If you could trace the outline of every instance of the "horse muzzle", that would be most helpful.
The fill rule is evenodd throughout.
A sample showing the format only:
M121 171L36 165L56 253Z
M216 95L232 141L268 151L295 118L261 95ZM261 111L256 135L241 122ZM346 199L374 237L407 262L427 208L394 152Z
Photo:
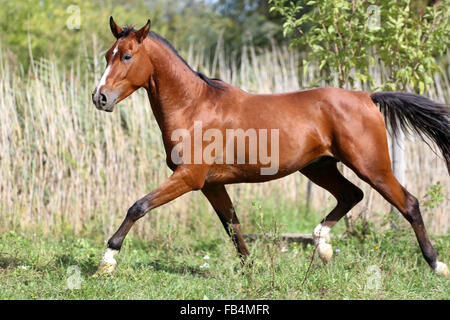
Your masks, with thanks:
M102 110L108 112L112 112L113 110L118 97L118 93L113 90L106 88L102 88L99 90L95 90L92 94L92 100L95 106L98 110Z

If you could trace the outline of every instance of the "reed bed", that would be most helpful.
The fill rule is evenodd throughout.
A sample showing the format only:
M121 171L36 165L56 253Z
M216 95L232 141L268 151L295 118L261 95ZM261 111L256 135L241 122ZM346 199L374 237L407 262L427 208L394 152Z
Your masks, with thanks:
M123 218L128 207L167 178L171 172L166 167L161 135L154 119L145 92L140 90L118 106L112 114L97 111L91 101L91 92L101 75L103 66L94 57L92 73L81 72L79 62L69 67L63 67L44 59L34 63L32 71L24 77L6 58L4 51L0 57L0 229L5 230L39 231L45 234L73 233L77 234L94 233L107 240ZM237 57L218 52L212 62L199 50L192 46L184 54L191 66L252 92L269 93L292 91L309 87L317 76L317 70L311 69L304 75L298 72L299 53L285 47L274 47L258 52L251 46L245 48L238 67ZM432 152L425 143L413 136L408 139L406 147L407 170L406 175L406 187L423 203L427 189L439 180L444 187L445 200L433 209L422 208L428 229L434 233L447 233L449 223L448 174L443 160ZM139 222L133 232L142 238L150 239L176 232L192 232L220 224L206 201L198 191L184 196L152 212ZM246 231L255 228L251 203L256 200L271 207L279 215L284 214L288 207L304 209L307 179L298 173L283 179L262 184L231 185L227 187ZM361 181L348 169L344 168L344 175L364 190L366 197L350 214L355 219L362 214L379 224L388 213L390 207L378 194ZM335 204L330 194L313 185L311 196L311 213L318 222ZM445 103L450 102L448 70L435 77L435 85L425 94L433 99ZM378 84L382 81L380 66L375 66L372 71ZM304 232L310 230L290 230Z

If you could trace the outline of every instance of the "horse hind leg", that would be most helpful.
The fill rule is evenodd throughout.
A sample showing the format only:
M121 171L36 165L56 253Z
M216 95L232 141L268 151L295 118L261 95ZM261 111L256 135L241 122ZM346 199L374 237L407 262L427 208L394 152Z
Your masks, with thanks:
M329 232L333 226L359 202L363 199L363 191L357 187L345 178L342 175L337 168L337 161L333 158L322 158L322 159L303 168L300 172L310 179L313 182L330 192L337 199L337 205L316 227L313 232L313 237L320 257L325 264L331 259L333 252L330 242Z
M430 242L419 208L419 201L401 185L396 178L391 168L386 138L382 139L383 135L379 134L371 143L359 141L353 141L353 145L345 150L355 150L355 153L346 153L341 156L341 160L355 172L358 176L369 184L375 189L389 202L399 210L404 217L411 225L413 229L424 257L427 262L436 273L440 275L448 275L448 268L444 263L437 260L438 254ZM366 146L372 146L371 148Z
M378 174L375 172L364 176L365 180L375 188L382 196L399 210L407 221L409 222L413 229L424 257L427 262L436 273L442 275L448 275L448 269L445 264L437 260L438 254L431 244L420 212L418 200L403 187L397 180L392 171Z

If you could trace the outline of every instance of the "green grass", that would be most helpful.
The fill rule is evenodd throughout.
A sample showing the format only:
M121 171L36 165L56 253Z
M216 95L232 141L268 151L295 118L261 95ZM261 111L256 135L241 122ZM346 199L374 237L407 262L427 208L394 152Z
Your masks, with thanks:
M12 231L0 236L0 299L450 299L448 278L436 277L424 260L411 230L395 232L389 231L383 234L370 231L363 242L360 237L337 237L337 232L333 233L333 248L341 250L334 255L332 262L324 267L318 258L314 261L307 280L302 284L313 250L312 246L302 247L291 244L282 251L283 245L273 241L261 241L249 244L252 255L253 264L242 269L231 244L218 224L205 234L194 232L163 234L151 242L145 242L132 235L125 240L123 249L118 256L118 268L113 276L93 277L106 244L97 237L60 236L56 239L35 235L21 236ZM435 247L440 253L440 259L449 263L450 236L431 237ZM80 289L67 289L67 280L75 275L70 265L79 268L82 280ZM369 285L374 276L374 269L379 268L381 281L378 288Z

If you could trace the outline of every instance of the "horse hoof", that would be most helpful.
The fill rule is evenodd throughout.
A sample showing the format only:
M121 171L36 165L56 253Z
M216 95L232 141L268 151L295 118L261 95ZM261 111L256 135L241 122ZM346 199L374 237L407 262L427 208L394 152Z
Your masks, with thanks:
M96 275L112 274L113 273L116 267L117 263L114 257L114 256L120 251L109 248L107 248L101 261L100 262Z
M322 243L318 245L318 249L319 255L322 261L325 263L329 262L331 260L333 253L332 247L330 244L326 243Z
M330 228L321 224L320 224L318 225L317 225L312 234L314 241L317 246L318 251L321 259L324 263L327 263L331 258L333 254L333 252L331 244L329 244L330 240L329 231L330 233Z
M447 265L445 263L441 262L438 261L434 270L437 275L448 276L449 271Z
M102 262L99 266L97 272L96 271L96 276L104 275L108 275L113 273L115 269L117 264L115 263Z

